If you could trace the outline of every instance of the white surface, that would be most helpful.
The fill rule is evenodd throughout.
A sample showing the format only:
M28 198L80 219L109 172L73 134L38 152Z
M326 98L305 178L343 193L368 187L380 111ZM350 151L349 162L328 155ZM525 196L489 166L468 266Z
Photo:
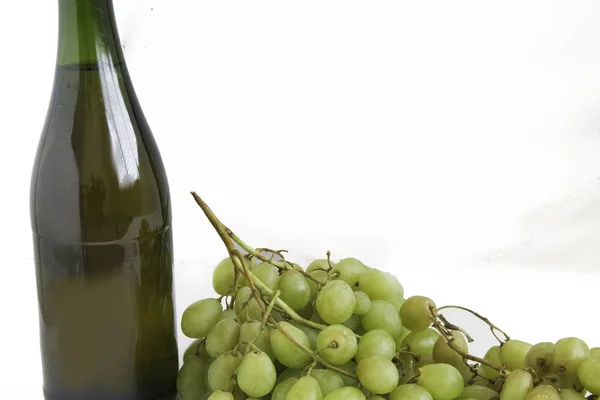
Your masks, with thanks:
M598 322L586 309L596 309L599 282L600 196L600 4L596 1L441 1L417 2L379 1L225 2L114 0L126 55L136 88L168 168L174 208L178 313L193 300L210 294L210 268L225 255L224 249L188 193L195 189L228 225L253 245L288 249L300 262L331 250L335 258L352 256L398 275L408 294L429 294L439 304L462 304L479 310L517 338L534 342L575 335L598 347ZM0 110L3 144L1 159L3 228L1 231L3 289L0 293L1 338L0 391L8 398L42 399L37 327L37 308L28 212L29 176L51 89L56 43L56 3L48 0L7 1L0 14L1 75ZM476 335L490 337L476 326ZM181 338L182 352L189 339ZM475 349L491 344L483 340Z

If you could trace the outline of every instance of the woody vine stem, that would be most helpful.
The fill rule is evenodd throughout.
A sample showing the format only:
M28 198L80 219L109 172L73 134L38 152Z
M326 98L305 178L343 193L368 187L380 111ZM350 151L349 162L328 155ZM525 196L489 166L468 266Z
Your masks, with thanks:
M274 309L278 310L284 317L318 330L324 330L326 326L302 317L279 297L279 292L268 288L248 267L249 257L253 257L263 262L267 262L280 270L291 270L295 267L283 257L284 250L257 249L247 244L230 229L220 221L205 201L193 191L192 196L222 240L234 265L236 277L240 274L247 278L251 291L251 295L258 305L263 316L262 326L267 324L280 331L286 338L323 367L353 379L358 380L357 376L353 373L346 371L327 362L316 352L299 343L281 327L271 314ZM463 329L447 321L439 311L446 308L457 308L471 313L488 324L495 337L503 344L504 342L495 334L496 330L505 336L505 340L509 340L508 335L494 325L486 318L474 312L463 307L453 306L447 306L436 309L431 308L432 327L438 331L451 349L458 353L471 369L476 377L478 365L472 366L466 361L472 361L489 367L500 372L502 378L509 373L504 367L495 365L489 361L467 353L454 343L452 331L458 331L464 334L469 341L474 341ZM324 284L304 271L300 271L306 278L316 282L318 292ZM283 261L278 261L264 255L261 250L267 250L273 254L281 257ZM234 243L248 253L246 257L241 254L239 250L235 248ZM235 289L231 297L235 296Z

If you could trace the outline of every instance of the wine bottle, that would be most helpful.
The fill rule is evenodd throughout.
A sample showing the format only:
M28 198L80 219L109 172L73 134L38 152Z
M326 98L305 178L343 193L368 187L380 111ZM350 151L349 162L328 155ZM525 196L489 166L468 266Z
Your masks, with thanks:
M51 99L34 165L31 184L31 214L39 308L40 334L44 395L47 400L153 400L174 399L176 395L175 383L179 363L174 306L173 255L170 194L166 174L157 146L134 91L121 47L111 0L59 0L59 34L57 62Z

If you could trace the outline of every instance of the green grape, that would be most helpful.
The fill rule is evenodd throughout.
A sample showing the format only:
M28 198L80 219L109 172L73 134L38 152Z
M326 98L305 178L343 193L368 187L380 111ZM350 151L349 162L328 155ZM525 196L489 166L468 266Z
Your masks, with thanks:
M552 365L558 372L567 376L577 376L577 370L582 361L589 357L590 353L589 347L583 340L573 337L569 337L558 340L555 344L552 356Z
M286 379L278 383L275 387L271 395L271 400L286 400L287 395L294 384L298 381L299 377L291 377L293 378Z
M327 396L328 394L337 389L344 387L344 381L341 376L337 373L333 371L325 369L313 369L309 374L318 381L323 396Z
M336 366L340 369L352 374L355 374L357 366L357 363L353 360L351 360L346 363ZM344 381L345 386L356 386L358 383L358 381L352 378L342 374L340 374L340 375Z
M283 272L279 279L280 298L289 306L296 311L304 308L311 302L311 290L306 278L299 271L293 270Z
M521 369L526 368L526 356L528 352L532 347L532 345L528 343L518 340L508 340L500 349L500 360L503 365L505 365L508 370Z
M213 272L212 280L214 291L220 295L225 295L229 294L232 290L234 285L234 265L230 257L227 257L220 262L217 266Z
M319 354L324 360L333 365L341 365L351 360L356 355L357 349L357 339L353 331L344 325L335 324L328 326L319 333L317 339L317 347Z
M546 373L539 376L540 380L546 384L552 386L557 389L560 389L568 387L573 387L572 379L576 377L568 377L562 374L557 371L551 371Z
M203 378L206 373L207 369L206 361L195 355L191 355L186 358L178 373L176 381L177 392L183 400L198 400L202 399L208 389L205 381Z
M401 296L394 296L392 297L387 299L386 301L387 301L394 305L394 306L398 312L399 312L402 306L406 300Z
M432 353L433 358L436 363L446 363L455 366L459 363L455 360L459 359L462 364L462 357L453 349L447 344L445 338L440 336L436 341L433 348ZM468 346L464 336L460 333L452 330L453 343L462 351L466 353L468 352Z
M313 278L320 282L322 287L328 282L329 278L329 274L324 270L316 269L309 273ZM309 286L312 300L316 299L317 293L317 283L310 279L306 279Z
M590 356L597 357L595 356L600 356L600 347L595 347L590 349Z
M586 397L585 397L580 393L572 389L562 389L560 392L560 400L586 400Z
M329 269L329 264L327 259L315 259L307 266L306 271L306 272L310 273L316 270L323 270L325 271ZM333 266L335 265L332 261L331 264Z
M236 348L243 354L245 354L247 346L247 343L251 342L255 337L259 335L261 323L257 321L248 321L241 324L239 336L238 341L239 346Z
M356 332L362 327L360 315L354 314L349 318L341 324L345 326Z
M247 307L247 303L248 303L252 296L251 288L246 286L239 289L237 292L234 303L234 309L237 315L242 314L243 308Z
M402 323L399 314L391 303L381 300L372 300L370 308L368 312L361 316L361 322L364 328L368 331L376 329L382 329L386 330L394 337L400 336L402 329Z
M356 284L361 276L366 270L365 266L360 260L353 258L346 258L339 261L335 267L333 268L333 272L339 274L335 279L339 279L345 281L350 287Z
M361 390L357 388L353 387L343 387L333 391L324 397L324 400L365 400L365 396Z
M366 397L366 400L385 400L385 398L381 396L377 395L370 395Z
M364 292L360 291L354 291L355 301L356 305L355 306L354 314L358 315L362 315L366 313L370 309L371 305L371 301L369 297Z
M206 338L206 350L211 358L216 358L223 353L234 348L238 342L241 325L237 320L226 319L219 322L211 329Z
M284 365L289 368L301 368L309 364L312 358L304 352L292 342L281 332L277 329L272 329L270 336L270 340L272 349L277 359ZM286 322L279 323L280 328L284 331L296 341L309 349L310 343L306 334L292 325Z
M292 378L298 378L304 375L304 368L292 369L294 368L286 368L278 375L277 379L277 383L279 383Z
M533 390L533 377L527 372L521 369L512 370L505 381L500 394L500 400L524 400L527 395Z
M234 374L242 361L242 357L241 353L234 351L227 351L215 359L210 366L208 370L208 382L211 390L214 391L218 390L229 391L233 390L235 383L233 379Z
M206 367L204 375L204 384L207 390L207 391L211 392L212 390L210 386L209 380L208 377L208 373L210 369L210 367L215 360L216 359L210 358L207 360L206 361Z
M299 265L296 263L291 263L287 262L288 266L290 263L294 270L295 270L299 272L305 272L303 268Z
M238 277L237 283L237 287L241 287L239 288L246 287L250 287L250 285L247 279L244 275L240 274Z
M433 398L429 392L424 388L416 384L406 384L397 386L389 395L389 400L433 400Z
M254 397L261 397L266 395L271 392L275 385L277 376L274 364L267 354L261 351L249 351L244 357L237 372L237 384L242 391L249 396Z
M455 400L466 400L470 399L477 400L490 400L498 397L498 393L492 389L484 386L476 385L466 386L460 396Z
M439 333L433 329L429 328L418 332L412 332L406 337L402 343L402 348L406 347L409 351L420 356L428 355L432 356L434 346L437 341L440 337Z
M300 330L305 333L309 340L310 345L310 349L316 350L317 348L317 338L320 331L314 328L307 326L302 323L292 320L289 323Z
M243 322L251 320L262 320L262 311L257 301L252 295L251 288L246 286L239 289L236 296L234 303L234 309L237 314L239 319ZM261 301L264 307L264 302Z
M206 351L205 342L205 338L201 338L193 341L186 349L183 356L184 362L190 355L194 355L204 359L210 358Z
M486 353L483 358L491 363L496 366L501 367L503 364L500 357L500 346L491 346ZM479 372L480 375L487 379L493 379L497 378L500 374L497 370L491 368L485 365L481 365Z
M538 372L546 371L552 362L552 357L554 346L554 344L550 342L543 342L536 344L527 352L525 362L526 360L526 366L533 369Z
M188 306L183 312L181 320L181 330L187 337L194 338L201 338L206 336L211 329L217 322L222 311L223 311L221 303L217 299L211 298L207 298L195 302Z
M595 395L600 395L600 357L590 357L582 362L579 366L577 375L580 381L587 390L591 393Z
M400 316L404 326L405 326L410 330L414 332L422 331L431 326L432 322L431 308L435 311L436 307L435 303L427 297L421 296L410 296L402 305L400 311Z
M364 358L370 356L379 356L391 360L394 356L396 352L396 347L394 339L388 331L381 329L377 329L368 332L362 336L359 342L355 359L359 362Z
M456 368L449 364L438 363L424 366L419 369L420 373L417 383L429 392L435 400L453 400L461 394L464 388L464 381L462 375Z
M234 400L234 397L232 393L224 391L218 390L214 392L208 397L208 400Z
M237 319L237 314L235 310L233 309L226 309L220 314L218 319L217 322L218 322L224 319Z
M240 320L244 322L249 321L262 321L263 314L258 302L253 296L249 301L247 305L240 315ZM264 301L260 300L260 301L266 309L266 307L263 302Z
M399 379L399 375L398 370L394 364L389 360L383 357L378 356L364 357L358 364L357 373L360 383L373 394L385 394L389 393L398 385Z
M387 272L376 269L368 270L360 276L359 283L360 289L368 295L371 300L385 300L397 297L403 297L404 291L402 286L395 276Z
M356 302L353 291L347 283L341 280L334 280L328 282L322 289L317 296L316 301L316 308L320 317L329 324L339 324L349 319L352 315L354 311Z
M255 346L268 355L273 361L275 358L270 343L270 333L271 327L266 327L260 330L261 323L257 321L248 321L241 325L238 343L239 345L238 350L243 354L246 352L247 344L256 338L254 342Z
M259 334L258 338L256 339L254 343L258 348L269 356L274 363L276 358L273 352L270 341L270 334L273 328L269 327L265 327Z
M401 329L401 331L400 335L399 335L394 338L396 346L397 351L400 351L402 347L402 343L404 339L412 332L403 326Z
M290 389L286 397L286 400L321 400L323 396L317 380L310 376L304 376L299 378Z
M539 385L534 388L525 398L525 400L561 400L558 392L554 387L547 385Z
M263 262L252 269L252 273L263 283L269 288L273 290L277 290L279 283L280 276L278 268L266 262Z

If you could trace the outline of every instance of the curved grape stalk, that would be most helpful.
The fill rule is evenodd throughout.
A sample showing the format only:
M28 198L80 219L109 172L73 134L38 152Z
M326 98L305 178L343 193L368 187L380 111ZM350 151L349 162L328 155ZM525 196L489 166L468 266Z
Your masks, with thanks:
M266 257L258 250L253 248L245 243L219 220L210 208L196 193L192 192L193 197L213 226L222 240L234 265L235 277L234 282L237 282L237 274L240 273L246 277L250 287L252 296L256 301L263 315L262 325L265 326L267 319L271 325L282 333L288 340L313 359L315 363L319 363L326 368L353 379L358 380L356 375L330 364L315 352L298 342L281 327L271 314L272 310L276 306L282 310L292 319L307 326L321 330L325 330L326 326L306 319L300 316L279 297L278 293L268 287L249 270L246 259L234 246L233 242L237 243L240 247L252 256L269 263L280 269L287 270L294 269L290 262L286 261L282 263ZM271 299L268 307L265 306L261 298L263 295ZM318 286L322 284L309 274L302 272L308 279L315 280ZM282 252L278 250L280 257Z
M459 309L468 312L472 314L487 324L495 337L499 341L501 347L510 338L504 331L489 321L489 319L465 307L449 305L438 308L431 306L430 309L432 325L442 336L450 348L460 355L465 363L471 370L474 374L472 380L480 376L478 372L479 365L484 365L496 370L500 373L500 377L495 379L487 379L493 384L499 379L505 379L510 372L503 366L498 366L491 362L483 358L472 355L465 352L458 346L454 342L454 338L451 331L457 331L463 333L469 342L475 341L465 330L449 322L439 311L443 309ZM495 331L502 333L506 339L500 339ZM474 366L468 363L467 360L473 361L479 364Z

